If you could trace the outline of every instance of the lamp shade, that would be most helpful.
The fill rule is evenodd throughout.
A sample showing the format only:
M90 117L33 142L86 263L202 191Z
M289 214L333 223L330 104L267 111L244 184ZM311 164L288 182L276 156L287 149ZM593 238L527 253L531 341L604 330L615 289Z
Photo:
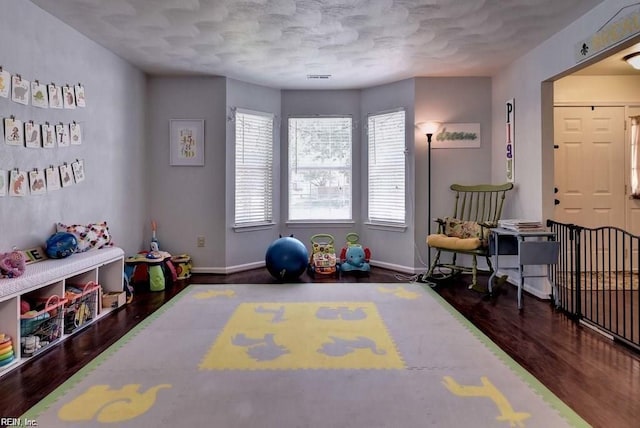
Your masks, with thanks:
M640 52L636 52L625 56L624 59L627 63L635 69L636 69L640 70Z
M416 124L416 125L420 130L422 133L426 135L431 134L431 135L436 134L440 127L440 122L434 121L424 121L426 122L421 122Z

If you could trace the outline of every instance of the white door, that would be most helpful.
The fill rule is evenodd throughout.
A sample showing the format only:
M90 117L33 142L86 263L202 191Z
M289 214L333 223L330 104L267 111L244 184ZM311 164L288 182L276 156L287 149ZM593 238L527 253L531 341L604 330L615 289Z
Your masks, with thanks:
M559 222L570 223L592 228L603 226L613 226L625 229L625 128L624 107L554 107L554 143L556 147L554 151L554 169L557 204L554 211L554 219Z
M557 204L554 211L554 219L559 222L570 223L590 228L609 226L625 229L625 129L624 107L555 107L554 112L554 145L554 170ZM592 250L582 252L585 257L582 261L584 270L607 270L612 256L615 264L618 255L625 254L620 242L606 240L603 235L596 232L583 235L583 248ZM620 247L609 250L611 245Z

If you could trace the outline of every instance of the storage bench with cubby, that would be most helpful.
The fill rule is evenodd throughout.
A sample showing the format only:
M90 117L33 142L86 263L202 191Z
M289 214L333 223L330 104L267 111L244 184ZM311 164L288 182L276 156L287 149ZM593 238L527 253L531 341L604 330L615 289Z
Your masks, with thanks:
M0 279L0 332L11 338L14 359L6 358L6 363L0 366L0 376L15 368L30 358L36 357L38 354L88 326L115 309L101 306L101 293L123 292L124 251L117 247L107 247L76 254L64 259L50 259L27 265L25 272L20 277ZM28 304L29 311L20 310Z

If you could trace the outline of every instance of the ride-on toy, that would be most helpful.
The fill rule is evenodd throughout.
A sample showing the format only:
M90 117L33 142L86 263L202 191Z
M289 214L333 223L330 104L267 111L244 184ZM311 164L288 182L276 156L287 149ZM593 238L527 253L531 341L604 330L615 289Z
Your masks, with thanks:
M326 234L315 234L311 238L312 249L308 269L309 276L315 277L315 274L339 276L339 265L335 250L334 239L332 235Z

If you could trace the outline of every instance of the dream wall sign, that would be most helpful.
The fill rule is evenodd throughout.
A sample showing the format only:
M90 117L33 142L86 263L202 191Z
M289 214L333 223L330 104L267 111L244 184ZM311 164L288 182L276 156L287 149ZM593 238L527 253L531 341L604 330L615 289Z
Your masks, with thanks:
M439 130L435 135L432 144L432 148L477 148L481 146L480 123L446 123L441 126Z

